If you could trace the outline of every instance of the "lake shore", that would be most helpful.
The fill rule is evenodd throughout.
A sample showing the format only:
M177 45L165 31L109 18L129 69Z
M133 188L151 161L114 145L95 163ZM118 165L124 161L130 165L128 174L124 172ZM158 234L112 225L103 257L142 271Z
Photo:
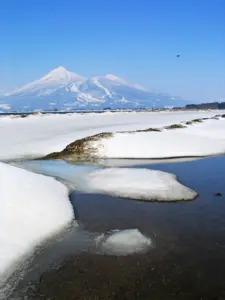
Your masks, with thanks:
M225 271L223 267L225 262L225 187L224 183L225 173L224 167L225 156L219 156L193 161L155 164L137 166L141 168L150 168L175 173L181 182L197 191L200 195L197 199L187 203L146 203L101 195L72 193L71 201L78 217L78 222L83 231L94 235L108 232L115 229L137 228L152 239L154 245L145 253L124 256L106 255L96 252L89 242L83 243L74 252L65 250L66 254L63 261L57 264L57 260L34 281L29 273L20 283L12 299L39 299L53 299L57 300L72 299L151 299L163 300L168 299L208 299L225 299ZM71 236L71 241L75 243L76 233ZM59 251L53 244L52 253ZM215 197L216 192L221 192L221 197ZM66 242L65 247L69 248L71 244ZM32 275L32 265L30 273Z

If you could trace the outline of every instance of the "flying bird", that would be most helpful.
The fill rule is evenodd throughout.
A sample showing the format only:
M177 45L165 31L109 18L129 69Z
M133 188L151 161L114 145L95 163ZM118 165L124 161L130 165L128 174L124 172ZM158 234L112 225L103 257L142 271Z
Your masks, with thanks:
M180 54L177 54L176 57L179 58L180 56Z

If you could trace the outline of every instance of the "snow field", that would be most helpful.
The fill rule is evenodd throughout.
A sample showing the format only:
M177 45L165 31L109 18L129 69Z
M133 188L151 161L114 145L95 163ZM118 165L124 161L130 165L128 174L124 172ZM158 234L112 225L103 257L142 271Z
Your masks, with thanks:
M31 116L24 118L0 117L0 134L1 138L0 157L1 160L24 158L32 158L41 157L53 152L61 151L70 143L82 138L103 132L112 132L130 130L145 129L151 127L160 127L195 119L195 118L210 117L214 116L217 112L198 112L186 112L138 113L108 113L98 114L94 113L86 114L59 115L41 116ZM138 134L133 134L129 135L123 135L121 141L127 139L124 144L128 143L137 138L139 142L144 142L143 139L139 141ZM143 133L144 140L149 137L156 137L163 140L166 135L163 131L160 136L150 133ZM101 153L102 156L112 156L111 145L109 146L105 142L105 153ZM173 135L179 135L183 130L174 130ZM123 146L115 140L117 146L122 149ZM195 131L201 124L192 126ZM184 132L192 130L187 127ZM115 153L115 157L119 157L119 153ZM154 141L149 145L153 148ZM132 145L128 148L128 144L127 149L129 150L134 146ZM114 139L119 139L119 133ZM224 122L212 120L214 123L219 122ZM168 136L168 140L167 147L170 141ZM166 142L163 142L164 149ZM134 156L132 152L129 156ZM141 156L146 156L144 152ZM210 133L204 133L212 136ZM208 123L206 120L203 124ZM124 156L123 152L120 157ZM108 142L111 143L111 138Z
M179 129L165 130L161 132L148 132L126 133L115 133L112 138L103 139L89 143L90 147L96 150L96 156L100 158L145 158L143 159L151 158L155 159L166 158L191 157L196 157L207 156L225 153L225 119L219 120L209 120L199 124L191 125L187 128Z
M72 206L69 201L67 188L62 184L52 178L32 173L28 171L4 164L0 163L0 252L0 285L6 281L18 265L21 258L34 250L36 246L43 242L45 239L50 237L63 229L71 223L74 217Z

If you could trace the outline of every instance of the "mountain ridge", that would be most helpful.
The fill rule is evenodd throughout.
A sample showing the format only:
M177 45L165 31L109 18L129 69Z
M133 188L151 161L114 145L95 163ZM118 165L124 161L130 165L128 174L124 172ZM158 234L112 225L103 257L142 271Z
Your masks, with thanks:
M3 94L0 98L0 110L39 110L60 109L64 110L77 109L102 109L109 107L113 109L118 108L143 108L176 106L185 105L186 103L182 98L170 96L169 94L156 92L151 91L137 84L132 84L123 79L111 74L89 78L84 77L75 73L69 71L62 66L58 66L39 79L33 81L19 88Z

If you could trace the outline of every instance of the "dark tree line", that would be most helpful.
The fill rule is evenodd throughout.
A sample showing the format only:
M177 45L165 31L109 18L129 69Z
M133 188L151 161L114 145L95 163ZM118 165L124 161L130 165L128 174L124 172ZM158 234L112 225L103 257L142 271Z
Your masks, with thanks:
M214 102L212 103L208 103L194 104L186 105L185 109L225 109L225 102L217 103L219 102Z

